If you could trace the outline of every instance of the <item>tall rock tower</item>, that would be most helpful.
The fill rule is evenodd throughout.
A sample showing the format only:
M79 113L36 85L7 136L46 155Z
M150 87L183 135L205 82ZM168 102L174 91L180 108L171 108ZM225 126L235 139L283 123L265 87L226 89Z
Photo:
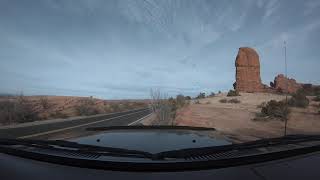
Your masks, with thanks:
M252 48L246 47L241 47L238 52L235 63L236 69L236 82L234 83L234 87L236 91L243 92L262 92L263 90L263 86L261 82L260 73L260 67L259 56L256 51Z

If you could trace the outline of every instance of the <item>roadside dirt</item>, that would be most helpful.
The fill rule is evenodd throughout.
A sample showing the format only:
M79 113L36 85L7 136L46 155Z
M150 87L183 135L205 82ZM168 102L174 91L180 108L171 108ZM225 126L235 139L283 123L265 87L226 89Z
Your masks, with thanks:
M286 98L282 95L263 93L242 93L241 96L233 97L226 97L226 94L220 94L215 97L202 99L200 100L200 104L191 103L191 104L178 111L176 121L175 119L177 125L191 126L210 127L214 128L234 142L243 142L266 138L282 136L284 132L284 121L278 120L258 121L254 121L255 113L260 112L260 110L257 106L264 102L274 99L275 100L281 100ZM304 109L300 108L291 108L291 112L289 116L287 127L288 134L320 134L320 114L318 114L318 109L314 106L317 102L311 102L308 108ZM242 102L238 104L224 103L219 102L219 100L224 98L229 99L236 98Z

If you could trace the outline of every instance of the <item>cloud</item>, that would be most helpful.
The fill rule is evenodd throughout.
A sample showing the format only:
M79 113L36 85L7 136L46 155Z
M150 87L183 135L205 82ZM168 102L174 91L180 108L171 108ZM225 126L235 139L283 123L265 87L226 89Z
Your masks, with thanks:
M244 12L242 14L236 22L235 21L231 27L231 30L235 32L236 31L238 31L242 26L243 25L247 14Z
M258 0L256 1L257 5L258 8L262 8L264 4L264 0Z
M265 12L263 16L263 20L265 20L269 18L269 17L273 15L280 6L280 2L279 4L278 0L271 0L267 2L265 6Z
M306 24L298 27L294 29L290 29L290 31L284 32L279 33L275 35L269 40L259 45L259 47L264 48L274 48L274 49L283 47L283 45L284 41L293 43L293 42L301 44L301 43L309 37L311 32L316 31L319 27L320 29L320 21L318 20L314 21L313 21Z
M315 20L317 21L314 21L310 23L305 26L304 27L302 30L302 31L309 32L314 31L318 28L320 27L320 20Z
M313 1L308 1L303 5L305 5L304 14L305 15L309 15L317 11L319 11L320 5L320 1L318 0L311 0Z

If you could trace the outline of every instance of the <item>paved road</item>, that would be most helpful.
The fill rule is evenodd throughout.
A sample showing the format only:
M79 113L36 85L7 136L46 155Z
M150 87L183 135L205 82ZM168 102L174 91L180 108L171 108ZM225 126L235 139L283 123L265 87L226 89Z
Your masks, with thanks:
M90 135L96 133L91 131L86 131L86 128L90 127L94 127L115 126L127 125L131 124L144 117L151 113L150 109L138 109L140 110L135 110L118 113L115 113L98 116L90 117L82 119L77 119L59 122L50 123L46 124L42 124L24 127L13 128L5 129L0 129L0 138L20 138L25 139L23 138L42 139L68 139L83 136Z

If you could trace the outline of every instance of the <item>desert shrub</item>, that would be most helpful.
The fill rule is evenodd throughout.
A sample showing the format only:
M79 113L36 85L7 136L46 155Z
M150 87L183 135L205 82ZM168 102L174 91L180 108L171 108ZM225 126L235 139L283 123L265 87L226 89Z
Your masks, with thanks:
M205 94L205 93L200 92L198 96L197 95L196 99L202 99L206 97Z
M96 107L93 99L91 98L86 98L84 99L83 99L79 101L79 105L76 106L75 109L78 115L82 116L85 115L85 116L99 114L99 110Z
M29 101L22 95L21 95L16 98L17 99L12 100L8 100L0 101L0 123L4 124L19 123L29 122L34 121L39 119L39 114L35 109L34 105Z
M218 93L219 94L223 93L219 90Z
M187 100L191 100L191 97L189 96L185 96L186 101Z
M168 122L173 122L173 117L175 116L176 104L176 99L172 98L168 99L167 96L167 94L163 93L159 90L152 90L151 88L151 94L150 92L151 97L151 101L150 105L152 109L152 110L155 114L158 122L156 123L161 124Z
M17 103L15 109L16 107L16 111L15 113L17 114L18 118L16 121L20 123L29 122L34 121L39 119L39 114L35 109L34 105L22 95L19 95L17 99Z
M257 108L261 108L265 106L266 106L266 102L262 102L261 104L257 106Z
M195 100L194 104L195 103L196 104L200 104L200 101L199 100Z
M211 104L211 102L209 101L207 101L206 104Z
M217 95L213 92L211 92L209 96L208 94L208 97L215 97Z
M312 100L318 102L320 101L320 95L318 95Z
M233 98L235 99L231 99L227 102L230 103L240 103L240 100Z
M147 105L147 103L145 102L132 102L131 108L133 109L146 107Z
M291 98L290 98L288 102L289 106L296 107L306 108L309 104L309 101L305 94L302 90L298 90L295 94L293 94Z
M133 104L129 102L125 102L122 104L121 105L124 110L126 110L132 109Z
M63 119L69 117L67 114L63 113L60 111L56 111L52 113L51 112L50 117L55 118L62 118Z
M261 110L261 113L257 114L257 117L269 117L274 118L287 119L290 112L288 108L288 107L284 101L279 101L271 100L264 105Z
M185 105L186 101L185 97L182 95L180 94L176 96L176 102L177 108L182 107Z
M228 101L225 97L224 99L220 99L219 102L222 103L232 103L236 104L242 102L239 100L234 98L229 100Z
M9 124L14 122L15 120L16 122L17 115L15 113L16 109L15 108L16 104L14 102L7 100L3 101L0 101L0 123L3 124Z
M239 92L235 90L229 90L228 94L226 95L229 96L240 96Z
M172 109L172 111L176 111L178 108L178 100L179 98L178 97L175 99L171 97L168 99L168 102ZM180 102L181 104L183 103L181 102Z
M112 103L111 102L110 107L112 110L112 112L120 112L121 110L121 105L118 103Z
M222 103L227 103L228 101L228 100L224 98L225 99L220 99L219 102Z
M299 90L303 91L306 96L315 96L320 95L320 86L314 86L311 84L303 84L301 89Z
M48 98L46 97L41 97L39 101L40 104L43 109L46 110L50 108L50 104Z
M184 106L189 104L189 100L188 102L185 98L185 96L181 95L177 95L176 99L173 98L169 98L168 102L168 106L169 106L171 110L170 115L170 119L171 123L169 122L171 125L174 125L174 121L176 116L176 113L178 109L184 107Z

